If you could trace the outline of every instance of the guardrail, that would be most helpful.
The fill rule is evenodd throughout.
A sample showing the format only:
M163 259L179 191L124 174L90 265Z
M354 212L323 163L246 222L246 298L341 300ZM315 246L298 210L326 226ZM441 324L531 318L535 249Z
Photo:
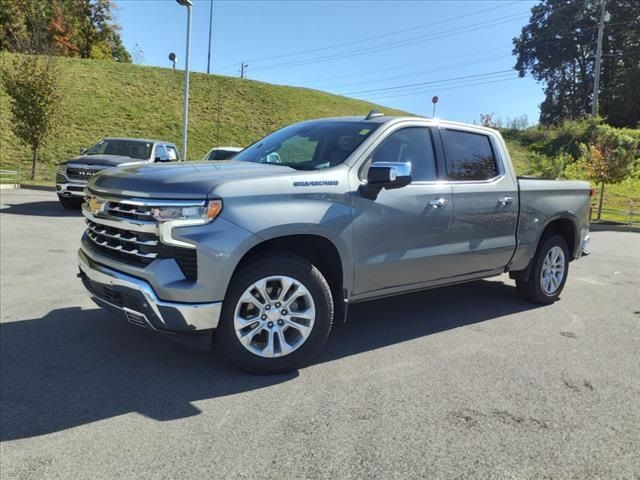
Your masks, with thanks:
M20 172L13 170L0 170L0 183L7 184L5 183L20 184Z
M630 203L629 209L625 210L608 208L603 207L601 211L602 215L600 221L608 221L607 216L614 216L617 222L622 222L628 225L640 225L640 211L634 209L634 205ZM597 215L597 205L593 205L593 216L596 217ZM599 221L595 219L597 218L592 218L592 221Z

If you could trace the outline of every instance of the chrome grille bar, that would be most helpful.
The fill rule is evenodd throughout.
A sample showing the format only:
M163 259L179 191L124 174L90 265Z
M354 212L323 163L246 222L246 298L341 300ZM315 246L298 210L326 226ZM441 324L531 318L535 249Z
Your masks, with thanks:
M122 245L111 245L107 240L101 241L98 237L98 235L88 229L87 234L88 238L98 245L105 248L127 254L148 259L154 259L159 255L156 253L145 253L141 252L137 249L131 250L127 250L122 247Z
M102 226L87 219L84 221L87 225L88 229L96 234L114 239L146 246L158 246L158 240L141 240L132 232L127 232L132 236L127 237L119 232L114 234L110 233L106 227L100 228Z
M125 230L129 230L137 232L158 234L158 227L156 223L151 221L139 221L117 217L110 217L106 218L92 214L85 203L82 208L83 215L88 219L95 223L100 224L119 229Z

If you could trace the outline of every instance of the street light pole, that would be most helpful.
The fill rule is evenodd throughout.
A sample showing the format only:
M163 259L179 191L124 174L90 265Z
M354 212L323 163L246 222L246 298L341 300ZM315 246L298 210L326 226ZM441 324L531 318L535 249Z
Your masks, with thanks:
M211 49L212 27L212 22L213 4L213 0L210 0L209 30L208 45L207 67L207 74L211 73L210 72L211 56Z
M190 54L191 32L192 0L175 0L181 5L187 7L187 30L186 43L185 64L184 87L184 100L183 121L182 144L182 155L183 161L187 161L187 140L188 118L189 94L189 58Z

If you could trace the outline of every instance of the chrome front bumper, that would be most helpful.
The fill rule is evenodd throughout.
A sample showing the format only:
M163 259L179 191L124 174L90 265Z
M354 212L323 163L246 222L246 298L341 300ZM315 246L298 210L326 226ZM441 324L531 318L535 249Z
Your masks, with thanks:
M124 274L98 264L92 260L80 249L78 253L79 261L80 277L95 303L104 308L124 314L125 318L132 323L166 333L195 333L216 328L220 319L222 302L202 303L192 304L163 301L159 299L149 284L143 280Z
M56 183L56 191L59 196L65 198L85 198L84 190L86 187L86 182L82 183L75 183L69 182L67 183Z

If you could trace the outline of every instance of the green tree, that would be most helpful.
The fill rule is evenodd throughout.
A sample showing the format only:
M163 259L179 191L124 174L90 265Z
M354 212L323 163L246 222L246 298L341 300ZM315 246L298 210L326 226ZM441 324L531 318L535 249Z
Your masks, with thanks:
M117 6L112 0L0 0L0 49L18 53L70 56L80 56L84 58L94 58L131 63L131 57L123 45L120 35L120 28L115 19L114 12Z
M600 194L597 219L601 220L601 215L604 195L605 185L618 183L628 177L631 173L633 165L640 153L640 143L637 139L621 130L603 124L598 126L593 142L589 144L581 144L582 153L581 166L587 174L588 178L600 185Z
M516 59L515 69L523 76L530 74L545 85L545 98L541 106L540 122L544 124L558 124L565 120L578 119L591 113L592 95L599 16L601 0L543 0L539 5L533 6L528 24L522 30L520 36L513 40ZM611 125L635 127L640 121L640 3L636 0L607 0L608 21L605 28L601 77L600 112Z
M27 146L31 148L32 156L31 179L35 179L35 172L39 149L44 145L47 139L58 125L60 110L60 95L58 91L57 74L51 62L51 58L45 59L34 56L24 56L15 59L10 68L5 68L2 79L3 86L11 101L12 130L18 139Z

